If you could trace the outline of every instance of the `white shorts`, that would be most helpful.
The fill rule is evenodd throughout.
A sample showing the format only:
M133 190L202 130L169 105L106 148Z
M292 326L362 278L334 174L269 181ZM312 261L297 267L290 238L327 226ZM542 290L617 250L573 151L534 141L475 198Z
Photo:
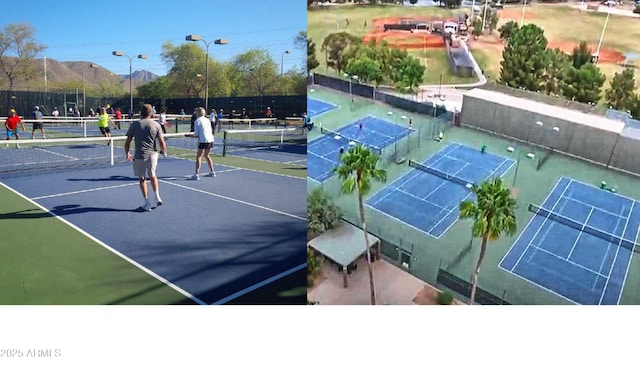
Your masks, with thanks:
M134 159L133 165L134 175L139 178L146 178L147 173L149 177L156 177L156 170L158 159L158 153L155 153L147 159Z

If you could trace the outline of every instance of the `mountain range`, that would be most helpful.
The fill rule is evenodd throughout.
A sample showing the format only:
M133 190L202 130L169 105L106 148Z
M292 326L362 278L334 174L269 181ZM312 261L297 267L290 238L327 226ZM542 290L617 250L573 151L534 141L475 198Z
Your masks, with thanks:
M92 68L93 63L84 61L80 61L60 62L54 59L46 58L46 81L49 88L76 86L81 88L85 83L87 88L99 88L102 82L107 81L111 84L118 84L128 91L129 85L129 75L117 75L110 71L100 66ZM141 70L132 73L132 84L134 89L139 86L157 79L159 76L149 71ZM44 73L41 76L28 82L27 89L32 90L39 90L44 87ZM24 90L24 81L19 79L14 82L14 89L19 90ZM4 78L0 78L0 89L8 88L8 81ZM38 59L33 62L44 71L44 59Z

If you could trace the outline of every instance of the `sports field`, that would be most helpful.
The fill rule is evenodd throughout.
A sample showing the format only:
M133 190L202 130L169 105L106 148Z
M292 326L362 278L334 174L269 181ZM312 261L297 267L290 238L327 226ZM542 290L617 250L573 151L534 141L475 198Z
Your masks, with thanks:
M370 32L375 32L374 21L379 19L384 23L385 19L395 21L401 17L424 18L448 18L457 14L470 12L469 7L451 10L438 7L391 6L336 6L311 9L308 13L308 34L316 45L316 57L320 64L315 71L335 75L335 71L327 70L324 53L320 50L322 41L329 33L346 31L364 39ZM528 5L525 12L525 23L534 23L544 29L550 47L559 47L566 52L571 52L572 47L585 40L595 51L606 19L605 13L586 12L563 5L536 4ZM640 25L635 18L615 15L611 15L601 46L601 52L619 56L632 52L639 53L640 49L635 41L640 35ZM440 73L443 73L443 84L471 82L470 78L463 78L452 75L444 50L427 46L407 49L415 56L423 61L428 68L425 74L425 84L438 84ZM503 45L496 30L493 35L483 35L477 40L470 39L470 49L488 78L496 80L499 76ZM522 6L507 6L500 13L500 20L498 27L510 20L520 21ZM389 43L420 43L420 35L401 31L393 31L388 33L406 35L401 39L388 39ZM620 67L613 61L598 64L607 77L606 88L613 74L620 71Z
M213 155L217 177L190 181L186 178L194 172L195 140L176 134L167 140L169 157L159 159L158 174L163 203L149 212L141 211L142 199L130 162L125 161L121 140L108 147L104 140L81 142L56 139L34 142L20 139L20 148L15 147L15 141L0 147L0 226L2 233L0 268L3 278L0 283L0 304L263 304L305 304L306 281L302 275L305 264L301 246L306 235L305 196L306 155L295 146L274 146L271 137L253 138L267 143L234 143L233 155L224 157ZM109 164L111 147L114 151L114 165ZM201 174L208 173L205 162ZM153 201L153 190L148 190Z
M445 204L452 194L459 194L459 201L467 194L462 183L482 178L480 169L472 169L479 163L490 166L486 170L501 174L519 203L516 212L518 228L516 235L490 242L479 278L479 287L506 303L521 304L640 304L640 294L635 287L640 281L640 261L634 251L639 225L636 203L640 196L640 181L636 178L583 161L555 154L550 155L539 169L537 159L545 155L537 149L516 144L504 139L464 127L452 127L444 132L444 140L437 142L421 134L420 145L412 144L406 158L440 169L435 164L443 160L456 164L444 166L448 173L430 176L409 166L408 162L384 161L388 175L386 184L374 183L369 196L365 197L368 231L391 243L383 244L383 255L396 264L407 263L410 273L435 285L439 275L448 274L468 282L477 259L481 240L471 238L471 222L445 218L446 211L456 207ZM350 96L315 85L308 97L332 104L338 108L326 112L317 121L336 131L363 116L372 115L385 119L389 111L411 118L415 129L425 132L433 131L433 118L414 114L375 102L361 109L350 109ZM351 221L358 222L358 209L356 196L340 194L339 183L335 176L322 182L309 181L308 188L322 187L333 197ZM603 180L616 190L616 194L599 188ZM327 136L315 130L310 133L310 144L317 137ZM436 209L442 209L442 217L430 217ZM479 150L484 144L488 157L483 157ZM476 156L496 160L476 162ZM423 176L422 182L415 183L416 176Z

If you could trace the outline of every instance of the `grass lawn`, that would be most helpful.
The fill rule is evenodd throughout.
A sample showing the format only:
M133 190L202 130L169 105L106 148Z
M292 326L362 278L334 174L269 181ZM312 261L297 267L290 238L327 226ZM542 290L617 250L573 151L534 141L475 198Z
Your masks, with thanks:
M347 5L330 7L308 9L308 36L316 45L316 58L320 64L314 71L336 76L338 72L327 68L324 54L321 50L323 39L331 33L345 31L361 38L373 29L372 22L375 18L394 17L424 16L439 17L450 17L464 11L460 9L453 10L430 7L414 7L390 5L386 6L367 6ZM424 83L433 84L439 83L440 74L443 73L443 83L461 83L474 82L474 78L462 78L452 74L447 61L444 48L440 49L426 49L426 60L427 68ZM425 51L419 49L410 51L410 53L425 63Z
M465 12L469 14L469 8L456 9L452 10L435 7L385 6L368 6L346 5L312 9L308 10L308 35L316 45L316 56L321 65L315 71L334 75L338 73L327 68L324 55L320 50L323 39L332 32L345 31L360 37L371 31L373 19L387 17L448 17ZM545 30L545 35L549 41L568 41L577 43L584 41L597 47L607 14L591 12L585 12L565 6L536 4L526 8L525 24L533 22ZM640 52L637 41L640 37L640 19L630 17L611 15L607 24L601 48L611 48L623 53ZM438 84L441 72L445 83L468 83L475 79L458 77L452 74L447 61L444 49L428 49L424 50L410 50L411 54L419 58L428 68L425 74L425 83ZM496 80L499 76L502 57L502 46L498 44L471 41L472 53L490 80ZM519 22L521 6L505 7L505 16L499 21L498 28L512 18ZM613 64L600 64L600 68L607 78L603 90L609 88L609 82L615 72L620 72L622 68ZM480 40L495 37L483 36Z

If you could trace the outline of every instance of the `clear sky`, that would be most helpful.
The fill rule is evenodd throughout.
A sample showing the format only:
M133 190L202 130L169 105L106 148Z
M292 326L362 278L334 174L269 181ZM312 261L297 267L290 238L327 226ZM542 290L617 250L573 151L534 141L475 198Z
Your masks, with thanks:
M284 71L302 64L305 52L294 48L294 37L307 27L306 2L302 0L139 0L110 0L97 2L85 0L11 0L5 2L0 13L0 27L12 23L28 23L36 29L35 41L48 46L38 57L45 57L62 61L86 61L95 63L117 74L129 75L129 58L112 56L112 51L117 50L134 57L140 54L147 54L149 59L133 59L133 71L144 69L159 75L165 75L168 69L160 57L162 44L169 40L175 45L186 43L185 36L194 33L211 42L209 49L210 58L220 61L229 61L237 55L254 48L263 48L269 51L274 61L280 66L284 50L292 53L284 55ZM220 38L229 40L227 45L214 45L212 41ZM204 42L197 42L201 47L205 48Z

